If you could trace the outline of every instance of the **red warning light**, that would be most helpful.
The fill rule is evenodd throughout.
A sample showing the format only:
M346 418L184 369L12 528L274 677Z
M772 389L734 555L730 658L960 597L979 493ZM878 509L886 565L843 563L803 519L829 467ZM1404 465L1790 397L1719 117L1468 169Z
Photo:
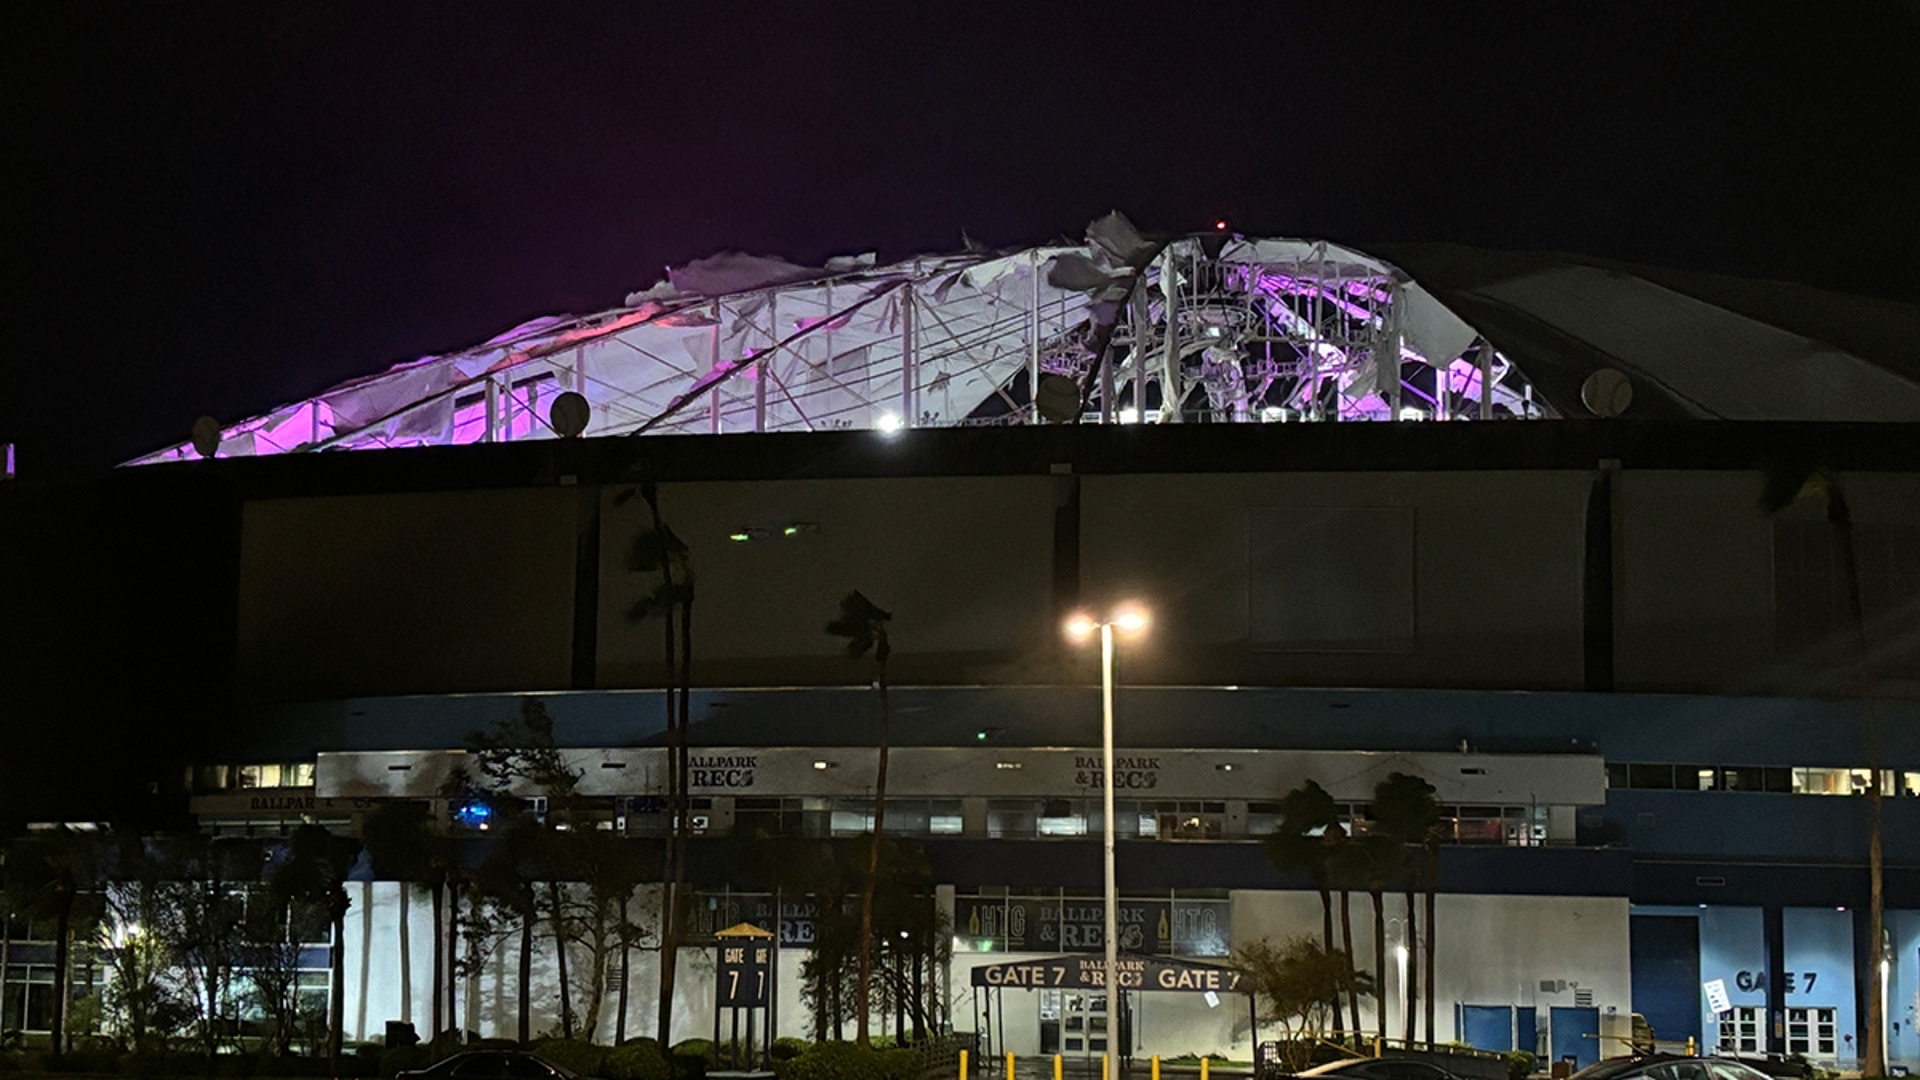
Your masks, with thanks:
M1215 231L1225 231L1227 227L1227 223L1225 219L1218 219L1214 224Z

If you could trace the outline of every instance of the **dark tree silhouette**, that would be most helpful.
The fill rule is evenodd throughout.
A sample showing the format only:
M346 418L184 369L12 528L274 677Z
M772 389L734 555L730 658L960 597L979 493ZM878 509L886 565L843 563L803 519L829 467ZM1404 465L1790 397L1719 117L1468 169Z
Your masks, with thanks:
M664 854L660 924L660 982L656 1038L663 1047L671 1045L671 1025L679 944L682 934L686 847L689 834L687 788L692 646L691 624L696 583L688 547L666 523L660 510L657 486L649 480L636 489L649 509L649 526L636 535L628 553L627 568L636 573L658 573L659 581L627 612L630 619L640 622L657 617L662 620L666 724L669 744L668 805L671 823ZM629 490L616 497L616 505L635 493Z
M1417 947L1420 942L1415 902L1416 894L1422 882L1421 864L1410 857L1414 850L1424 848L1441 821L1434 786L1422 778L1394 772L1376 786L1373 807L1375 823L1381 833L1403 846L1408 856L1403 864L1409 948ZM1411 1044L1418 1034L1416 1021L1420 1000L1419 955L1416 951L1408 970L1408 1006L1403 1037ZM1426 947L1432 950L1435 928L1428 925ZM1424 881L1430 894L1435 884L1431 879ZM1428 1041L1433 1039L1429 1022Z
M886 790L890 735L887 666L891 651L887 625L892 616L856 590L842 598L837 616L826 625L826 633L846 639L846 650L849 657L860 658L870 654L874 657L881 718L875 790L875 815L866 877L862 884L860 904L859 970L856 997L856 1042L863 1047L871 1046L869 1032L873 951L873 915L874 893L879 874L881 839L884 829Z
M1759 501L1762 511L1773 516L1803 498L1823 499L1831 536L1841 558L1843 600L1854 645L1854 673L1849 681L1862 706L1862 723L1870 773L1867 795L1869 824L1869 939L1874 945L1876 962L1884 939L1883 793L1879 738L1870 684L1869 651L1856 545L1850 508L1840 478L1830 470L1812 466L1780 466L1768 469ZM1862 1076L1884 1076L1886 1069L1884 1002L1879 992L1869 993L1862 1051Z
M341 960L344 943L344 920L352 902L344 886L362 850L361 841L331 833L323 825L300 825L290 836L286 856L269 877L269 887L274 893L289 900L319 907L328 914L332 937L329 953L328 1056L331 1070L338 1076L343 1029L344 965Z

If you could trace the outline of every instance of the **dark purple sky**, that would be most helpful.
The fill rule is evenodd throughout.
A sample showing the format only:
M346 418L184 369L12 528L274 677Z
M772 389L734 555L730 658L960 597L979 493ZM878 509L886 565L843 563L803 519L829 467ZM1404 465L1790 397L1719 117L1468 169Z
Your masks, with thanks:
M230 422L403 358L465 346L533 315L613 305L671 265L730 247L806 260L876 248L885 257L958 247L961 229L992 245L1077 235L1090 218L1117 207L1151 230L1201 229L1223 215L1240 231L1563 250L1912 299L1920 290L1920 184L1909 160L1920 120L1920 3L1139 4L719 3L67 3L8 6L5 31L8 319L0 441L18 441L25 473L100 467L183 437L201 412Z

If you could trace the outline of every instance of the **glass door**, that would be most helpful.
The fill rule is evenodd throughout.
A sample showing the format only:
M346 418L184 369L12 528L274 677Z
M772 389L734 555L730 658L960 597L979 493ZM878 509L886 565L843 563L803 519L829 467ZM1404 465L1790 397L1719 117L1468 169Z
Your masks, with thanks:
M1065 991L1062 996L1061 1017L1062 1024L1061 1052L1070 1055L1092 1056L1106 1053L1108 1049L1108 1015L1106 994L1101 991Z

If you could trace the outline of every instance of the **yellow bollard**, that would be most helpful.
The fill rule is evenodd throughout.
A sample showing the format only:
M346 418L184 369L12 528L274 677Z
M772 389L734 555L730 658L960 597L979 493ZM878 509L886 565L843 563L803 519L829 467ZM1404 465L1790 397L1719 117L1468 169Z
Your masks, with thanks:
M960 1049L958 1059L958 1080L968 1080L969 1052L964 1049Z
M1373 1057L1378 1058L1383 1057L1383 1039L1376 1035L1373 1040Z
M1209 1080L1209 1074L1210 1058L1203 1056L1200 1060L1200 1067L1199 1080Z
M1160 1066L1161 1064L1159 1055L1153 1055L1150 1060L1151 1064L1151 1080L1160 1080Z
M1008 1052L1004 1055L1005 1065L1005 1070L1003 1075L1006 1080L1013 1080L1015 1073L1015 1056L1013 1052Z
M1063 1056L1057 1053L1053 1058L1053 1080L1063 1080Z
M1101 1060L1101 1080L1110 1080L1110 1055L1103 1054Z

